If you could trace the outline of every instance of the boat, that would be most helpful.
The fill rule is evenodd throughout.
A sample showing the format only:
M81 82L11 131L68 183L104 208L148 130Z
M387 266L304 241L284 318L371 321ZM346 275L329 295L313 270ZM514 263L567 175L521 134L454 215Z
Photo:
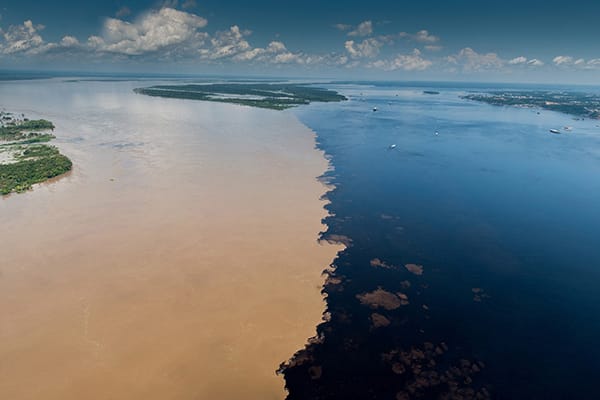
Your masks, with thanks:
M550 131L549 129L550 133L557 134L561 134L561 131L560 131L556 129L550 129Z
M374 107L373 109L373 113L374 112L378 111L377 107Z
M397 145L395 144L391 144L389 147L389 149L395 149Z

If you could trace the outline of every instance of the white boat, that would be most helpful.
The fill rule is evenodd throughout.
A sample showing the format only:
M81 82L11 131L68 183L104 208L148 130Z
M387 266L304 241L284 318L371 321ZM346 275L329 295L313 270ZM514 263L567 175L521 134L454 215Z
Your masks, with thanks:
M557 134L561 134L561 131L560 131L556 129L550 129L550 131L549 129L550 133Z
M398 146L395 144L391 144L389 147L389 149L394 149Z
M377 107L374 107L373 109L373 113L374 112L378 111Z

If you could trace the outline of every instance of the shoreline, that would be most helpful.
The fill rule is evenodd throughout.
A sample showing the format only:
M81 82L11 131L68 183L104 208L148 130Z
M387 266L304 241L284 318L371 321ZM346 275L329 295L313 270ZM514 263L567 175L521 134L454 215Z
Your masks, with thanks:
M107 398L186 399L191 397L229 399L249 398L280 399L286 396L283 377L276 375L277 368L307 342L322 319L325 304L322 293L324 274L341 247L317 243L327 213L323 197L330 188L315 178L327 171L329 163L316 145L316 133L303 125L293 113L272 113L266 110L238 110L232 119L230 105L202 106L130 95L113 99L128 106L106 108L106 116L85 115L85 120L73 119L60 110L28 104L51 117L65 134L65 149L78 167L65 184L42 186L0 203L3 222L0 235L8 250L0 274L0 312L3 316L0 356L11 369L0 369L0 392L16 400L42 396L47 399ZM152 145L106 147L104 143L148 143ZM70 145L73 134L86 139Z

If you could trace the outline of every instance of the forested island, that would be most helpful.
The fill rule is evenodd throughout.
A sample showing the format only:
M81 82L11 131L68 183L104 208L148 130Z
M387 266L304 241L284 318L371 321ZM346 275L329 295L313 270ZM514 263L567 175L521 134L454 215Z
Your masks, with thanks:
M276 110L282 110L301 105L305 105L314 102L337 102L347 100L346 97L334 91L303 84L277 83L216 83L210 84L165 85L134 89L135 93L153 96L171 98L198 100L229 103Z
M51 133L55 127L52 122L45 120L29 120L23 115L18 116L12 113L1 111L0 116L0 195L5 195L15 192L23 192L31 188L33 184L42 182L70 171L73 163L65 156L61 154L55 146L45 144L56 137Z
M538 108L570 114L578 118L583 118L600 119L600 96L596 94L576 92L534 91L496 91L488 93L478 93L468 94L460 97L465 99L483 102L494 105Z

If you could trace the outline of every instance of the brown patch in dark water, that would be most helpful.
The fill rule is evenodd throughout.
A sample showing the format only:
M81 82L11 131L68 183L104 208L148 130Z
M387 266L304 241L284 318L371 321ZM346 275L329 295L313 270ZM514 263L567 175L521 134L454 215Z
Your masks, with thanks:
M406 264L405 267L408 271L414 274L419 276L423 274L424 269L422 265L414 264Z

